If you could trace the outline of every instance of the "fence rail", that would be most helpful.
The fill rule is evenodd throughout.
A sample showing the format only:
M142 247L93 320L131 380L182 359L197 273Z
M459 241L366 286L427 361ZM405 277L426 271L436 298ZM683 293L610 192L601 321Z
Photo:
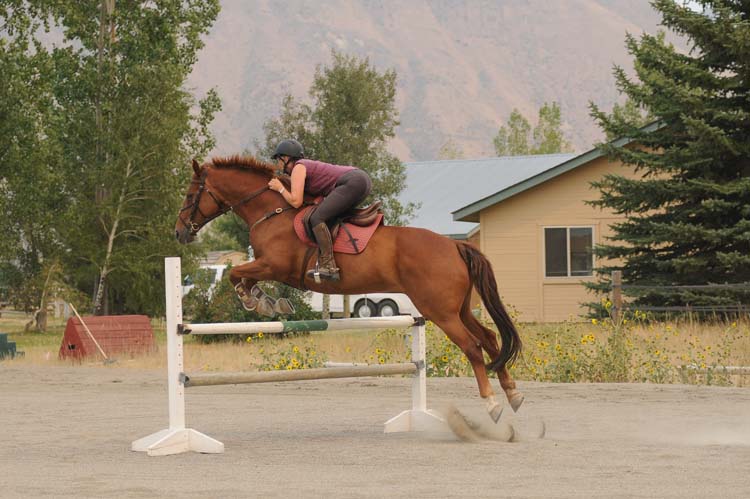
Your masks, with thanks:
M685 312L746 313L750 313L750 304L737 303L724 305L696 305L674 306L651 306L645 305L633 306L623 300L623 291L663 291L678 290L699 291L728 289L733 290L750 290L750 283L712 283L700 285L652 285L622 284L622 271L613 271L611 275L612 291L612 316L615 321L619 320L623 312L629 310L664 312Z

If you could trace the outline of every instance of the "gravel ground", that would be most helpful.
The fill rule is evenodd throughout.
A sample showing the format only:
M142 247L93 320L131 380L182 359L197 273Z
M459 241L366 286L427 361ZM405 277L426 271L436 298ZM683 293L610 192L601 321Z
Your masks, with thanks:
M516 416L507 407L500 424L514 426L520 442L503 442L487 439L472 443L460 441L450 432L384 434L382 422L410 406L410 380L403 378L377 378L195 388L188 390L187 409L188 425L225 443L225 454L151 457L128 450L132 441L167 427L166 381L163 373L108 367L42 367L0 363L0 423L5 435L0 444L0 497L185 498L284 497L356 498L361 497L638 497L650 498L685 497L750 498L750 389L638 384L560 384L520 383L527 400ZM432 379L428 379L428 406L439 410L452 404L477 421L486 423L473 378ZM536 438L543 421L547 429L544 438Z

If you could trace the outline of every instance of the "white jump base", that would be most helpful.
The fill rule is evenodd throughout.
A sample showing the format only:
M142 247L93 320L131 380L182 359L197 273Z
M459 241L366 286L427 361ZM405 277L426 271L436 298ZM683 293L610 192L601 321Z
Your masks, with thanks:
M186 426L185 409L185 387L293 381L404 374L412 374L412 406L384 423L384 433L443 429L445 422L438 414L426 408L426 346L424 320L407 316L372 318L250 323L198 324L182 324L182 291L180 258L165 258L165 271L168 372L169 428L132 442L131 449L153 456L169 455L192 451L203 453L223 453L223 443ZM267 334L304 331L398 328L410 326L412 339L412 363L375 365L337 364L333 367L284 371L237 373L188 374L184 372L183 334Z

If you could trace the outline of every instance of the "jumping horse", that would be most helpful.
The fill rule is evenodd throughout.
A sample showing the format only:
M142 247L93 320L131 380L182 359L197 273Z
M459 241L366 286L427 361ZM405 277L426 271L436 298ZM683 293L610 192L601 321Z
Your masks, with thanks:
M182 245L191 242L206 223L229 211L236 213L248 225L255 260L230 269L229 278L241 297L259 282L271 280L285 283L293 287L329 294L355 294L390 292L406 294L425 318L438 326L465 354L471 365L490 417L497 423L503 406L496 400L487 372L496 371L502 388L513 410L518 410L524 398L507 370L521 352L522 341L499 296L493 271L487 258L473 246L420 228L381 226L376 230L364 251L357 255L338 254L336 258L341 271L341 280L316 282L304 274L312 264L307 246L300 241L293 228L294 215L299 211L287 204L280 194L269 189L267 184L275 175L275 166L250 157L215 158L202 166L193 160L193 175L175 226L175 235ZM472 285L476 288L490 316L498 328L501 346L494 331L486 327L472 314L471 302ZM491 361L486 366L483 350ZM289 180L282 175L282 182Z

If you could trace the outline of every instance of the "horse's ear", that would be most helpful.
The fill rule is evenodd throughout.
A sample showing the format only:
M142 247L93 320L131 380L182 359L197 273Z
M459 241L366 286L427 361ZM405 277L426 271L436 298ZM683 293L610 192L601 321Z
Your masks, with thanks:
M196 160L197 159L193 159L192 162L192 166L194 171L196 175L200 175L201 171L201 168L199 164Z

